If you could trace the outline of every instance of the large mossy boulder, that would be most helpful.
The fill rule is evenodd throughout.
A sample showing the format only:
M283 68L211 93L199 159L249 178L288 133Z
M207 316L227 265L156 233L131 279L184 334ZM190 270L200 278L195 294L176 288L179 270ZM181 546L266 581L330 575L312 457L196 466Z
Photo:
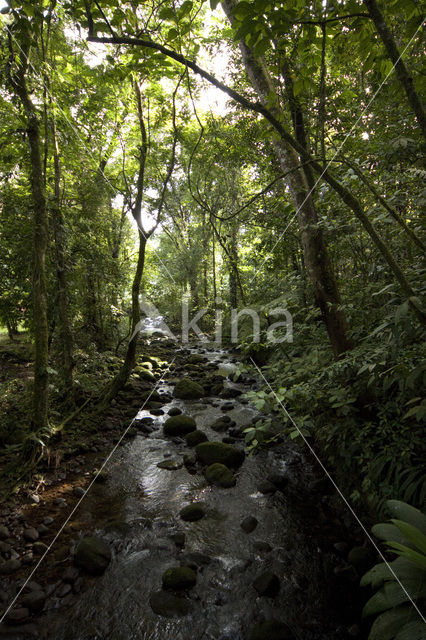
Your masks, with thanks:
M167 618L180 617L187 615L191 609L191 604L186 598L178 597L165 591L160 591L156 592L153 592L150 597L149 602L152 609L156 614Z
M196 399L204 397L205 393L204 388L198 383L194 381L188 377L186 377L179 380L176 384L174 390L174 397L182 399Z
M201 502L196 503L192 503L181 509L180 514L181 519L188 522L194 522L200 520L205 515L206 511L205 504Z
M165 571L162 577L162 581L163 589L175 591L183 591L192 588L196 583L196 573L189 566L181 566L177 567L171 567Z
M250 636L250 640L294 640L294 637L290 629L283 623L272 619L258 624L254 627Z
M82 539L77 546L75 553L74 560L75 564L88 572L92 574L98 575L103 573L111 561L111 551L108 543L101 538L93 536L89 536Z
M167 419L164 424L163 431L165 435L170 436L183 436L187 434L196 430L196 423L194 419L188 416L182 414L180 415L172 416Z
M144 380L150 382L154 382L157 380L156 379L153 373L148 369L141 367L140 367L137 372L139 379Z
M195 430L187 434L185 437L186 444L190 447L194 447L200 443L208 441L208 439L207 435L203 432L199 430Z
M236 482L235 478L232 472L224 465L220 463L215 463L207 467L205 474L207 480L210 484L224 488L229 488L235 486Z
M238 468L243 463L245 456L244 451L243 451L223 442L204 442L197 445L195 449L198 460L206 465L211 465L215 463L220 463L230 468Z

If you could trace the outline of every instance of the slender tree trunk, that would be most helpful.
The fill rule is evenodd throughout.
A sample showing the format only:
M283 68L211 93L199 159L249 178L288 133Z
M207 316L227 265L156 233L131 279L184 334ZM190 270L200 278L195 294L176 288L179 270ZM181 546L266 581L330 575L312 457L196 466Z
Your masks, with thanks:
M55 118L52 119L52 134L54 161L54 198L51 210L52 222L55 246L58 288L58 313L60 329L60 343L61 363L60 374L64 387L67 391L67 394L71 399L73 386L73 339L69 315L69 301L67 275L66 252L66 245L64 223L60 202L60 189L61 171Z
M318 225L318 219L309 184L312 180L310 173L306 174L302 169L288 175L288 183L296 211L301 235L307 271L313 286L315 298L320 308L333 351L336 357L353 347L347 336L348 325L344 314L340 307L340 297L336 280L329 259L322 232ZM272 83L265 69L254 56L253 52L244 42L240 42L240 48L247 73L262 102L266 104L271 93L276 93ZM300 162L296 152L283 140L274 140L274 146L279 164L284 173L299 166ZM298 137L305 137L303 122L299 118L299 113L294 103L292 111ZM230 21L232 22L232 9L234 5L234 0L223 0L222 5Z
M31 187L33 202L33 257L32 286L33 308L33 325L35 346L34 369L33 404L32 424L35 430L47 428L48 408L48 323L45 261L48 241L48 218L46 200L44 189L40 134L40 124L36 109L31 100L26 82L26 74L29 52L29 44L23 43L21 49L16 74L9 78L13 88L21 101L26 118L28 139L30 151L31 181ZM11 34L9 44L12 58L13 54Z
M139 240L138 261L132 285L132 320L131 339L128 344L124 362L118 373L114 379L104 399L104 403L107 404L113 399L126 383L136 363L136 357L138 337L137 326L141 318L140 314L139 299L145 260L147 237L139 230Z
M426 139L426 112L421 98L417 92L412 78L403 60L391 31L387 24L385 19L376 0L363 0L366 7L380 37L388 55L394 66L397 77L405 92L411 107L416 117L424 138Z

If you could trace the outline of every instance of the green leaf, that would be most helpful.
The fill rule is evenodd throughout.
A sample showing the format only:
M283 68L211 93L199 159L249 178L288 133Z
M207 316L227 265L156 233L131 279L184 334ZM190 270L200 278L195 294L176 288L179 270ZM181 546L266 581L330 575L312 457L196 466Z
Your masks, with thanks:
M420 530L426 536L426 515L424 514L418 509L402 501L396 500L388 500L386 504L390 514L398 519L410 524Z
M415 547L426 555L426 536L421 533L416 527L406 522L400 521L402 520L392 519L393 523L410 542L415 545Z
M373 534L380 539L386 541L395 541L406 545L407 541L400 531L395 525L388 523L380 523L373 526L372 529Z
M232 13L235 17L239 18L243 18L252 12L252 8L248 1L242 0L244 1L240 2L233 8Z
M185 0L185 1L182 5L178 10L178 15L179 19L181 19L191 12L193 6L193 2L190 0Z
M411 591L408 584L403 586L409 595L404 590L398 582L390 582L385 584L382 588L371 597L365 605L362 613L363 617L368 617L395 607L408 601L413 598L415 594L415 590Z
M394 609L386 611L376 618L371 628L368 640L392 640L397 632L403 628L411 614L411 608L406 605L403 605Z
M256 57L259 57L263 55L269 48L271 43L269 38L266 37L262 39L256 44L254 51Z
M425 623L420 620L409 622L401 629L395 637L395 640L425 640Z

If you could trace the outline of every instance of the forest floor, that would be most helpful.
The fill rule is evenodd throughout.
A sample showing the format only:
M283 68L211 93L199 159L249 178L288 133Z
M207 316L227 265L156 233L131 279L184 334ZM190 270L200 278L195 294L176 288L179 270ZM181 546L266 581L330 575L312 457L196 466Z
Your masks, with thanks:
M190 352L186 350L176 353L175 344L159 340L144 346L135 373L108 410L95 414L88 409L65 427L57 436L32 474L31 481L21 482L0 508L0 602L4 612L19 593L0 630L0 637L28 638L33 637L58 638L44 619L53 611L72 611L83 593L89 593L99 579L73 564L76 541L83 535L91 535L107 522L112 507L109 500L101 499L88 510L81 509L80 504L90 486L91 493L102 495L110 474L105 470L99 472L105 460L116 446L120 451L132 445L133 439L152 435L151 419L133 422L141 406L155 418L163 416L168 396L153 390L160 378L176 382L175 376L189 375L209 388L209 394L218 394L217 401L221 398L215 367L191 361ZM299 502L295 512L310 530L309 545L316 545L323 555L324 565L317 575L317 583L310 586L320 594L321 610L304 622L305 634L296 636L308 639L364 637L359 620L361 602L358 587L359 577L373 559L370 552L362 547L355 565L347 562L348 551L362 541L352 531L348 532L346 516L332 508L328 499L330 490L315 470L311 468L304 475L303 507ZM30 361L24 358L25 346L19 344L18 349L24 354L21 361L9 363L8 373L18 379L30 376ZM119 365L117 359L111 358L109 365L111 371ZM337 634L322 635L328 624ZM242 434L234 438L227 434L228 442L237 441ZM10 345L4 344L4 352L10 352ZM275 493L277 487L265 491Z

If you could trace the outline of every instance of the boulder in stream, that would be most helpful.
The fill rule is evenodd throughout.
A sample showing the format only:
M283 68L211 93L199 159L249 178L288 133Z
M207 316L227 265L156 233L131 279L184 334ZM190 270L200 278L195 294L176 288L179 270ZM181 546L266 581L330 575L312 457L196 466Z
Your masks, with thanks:
M202 502L195 502L181 509L180 514L181 519L185 521L192 522L199 520L205 515L206 511L205 504Z
M196 430L196 424L194 419L188 416L182 414L170 417L165 421L163 429L165 435L170 436L182 436L187 434Z
M77 546L75 553L74 560L75 564L92 574L100 574L104 572L111 560L111 551L108 543L101 538L93 536L87 536L82 539Z
M255 517L251 516L247 516L240 524L241 528L245 533L249 534L254 531L258 524L258 520Z
M245 456L244 451L243 451L223 442L204 442L196 446L196 453L198 460L204 464L209 465L216 463L220 463L231 468L237 468L243 463Z
M165 571L162 577L162 581L163 589L175 591L181 591L189 589L195 586L196 582L196 573L189 566L180 566L178 567L171 567Z
M152 592L149 601L152 610L157 614L168 618L177 617L181 617L187 615L191 609L191 604L186 598L178 597L165 591L160 591L156 592Z
M211 484L224 488L229 488L235 486L236 482L235 478L232 472L224 465L220 463L215 463L207 467L205 474L207 481Z
M273 572L269 571L265 571L256 578L253 582L253 586L257 592L259 596L274 597L277 595L280 589L280 583L279 579Z
M186 444L190 447L194 447L200 443L208 441L208 439L207 435L203 432L199 430L195 430L187 434L185 437Z
M205 393L204 388L198 383L194 381L188 377L186 377L179 380L176 385L174 389L174 397L182 399L196 399L204 397Z

